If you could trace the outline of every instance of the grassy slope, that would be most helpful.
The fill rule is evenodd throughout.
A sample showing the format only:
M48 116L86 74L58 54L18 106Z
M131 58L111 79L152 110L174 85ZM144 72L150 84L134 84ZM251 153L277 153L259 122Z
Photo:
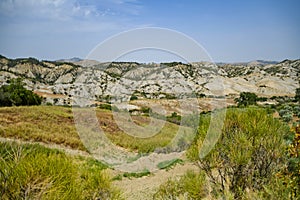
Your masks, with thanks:
M0 199L99 199L120 199L120 193L116 188L112 187L110 177L102 170L107 167L98 161L89 158L75 157L69 156L58 150L49 149L36 144L34 145L31 144L21 145L14 143L0 143L0 192Z
M71 108L54 106L33 106L29 107L4 107L0 108L0 137L16 138L29 141L37 141L47 143L51 143L60 144L75 149L86 150L80 139L75 127L73 119L73 114ZM161 131L156 135L147 139L136 138L124 133L117 125L113 119L113 115L110 111L97 109L97 117L101 127L109 138L111 140L116 144L134 151L145 152L153 151L157 147L161 147L167 145L178 131L178 126L174 124L167 122ZM149 118L142 116L133 116L132 119L136 124L145 125L149 122Z
M34 106L30 107L8 107L0 108L0 136L3 137L17 138L19 139L49 143L61 144L75 149L85 150L85 149L79 138L74 125L73 120L72 112L70 108L50 106Z

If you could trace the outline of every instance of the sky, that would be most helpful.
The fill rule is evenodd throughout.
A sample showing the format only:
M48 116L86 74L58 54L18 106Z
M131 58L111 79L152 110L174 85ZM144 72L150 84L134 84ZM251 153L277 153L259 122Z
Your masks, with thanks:
M294 0L159 0L93 0L89 1L79 0L0 0L0 54L10 58L33 57L43 60L53 60L76 57L85 58L96 46L109 38L128 30L149 27L158 27L172 30L181 33L194 40L203 47L214 62L243 62L255 60L269 60L280 61L286 59L300 59L300 0ZM153 60L156 62L174 59L160 52L160 56L153 54L147 61ZM143 62L143 53L136 56L137 62Z

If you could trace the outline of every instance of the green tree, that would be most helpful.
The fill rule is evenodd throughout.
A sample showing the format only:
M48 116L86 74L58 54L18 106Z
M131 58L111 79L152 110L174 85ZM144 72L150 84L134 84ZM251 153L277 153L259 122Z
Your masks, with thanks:
M0 88L0 106L11 106L30 105L40 105L42 100L42 98L36 94L31 91L26 89L20 78L16 79L11 80L9 85L2 85Z
M240 92L240 97L235 99L235 100L238 104L239 107L242 106L256 105L256 103L259 99L255 93L247 92L242 92L241 94Z

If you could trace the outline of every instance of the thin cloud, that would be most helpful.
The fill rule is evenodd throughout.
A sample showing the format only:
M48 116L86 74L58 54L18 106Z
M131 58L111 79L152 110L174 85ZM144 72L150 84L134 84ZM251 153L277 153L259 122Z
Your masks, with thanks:
M135 0L109 0L91 1L87 2L82 0L83 1L69 0L25 0L2 0L0 3L0 15L11 18L20 17L39 19L68 20L76 19L80 18L95 18L103 16L130 15L138 15L142 6Z

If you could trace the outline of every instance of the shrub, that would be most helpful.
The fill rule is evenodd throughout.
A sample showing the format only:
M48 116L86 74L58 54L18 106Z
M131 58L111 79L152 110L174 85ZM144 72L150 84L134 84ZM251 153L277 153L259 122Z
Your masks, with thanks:
M165 93L165 98L168 99L176 99L176 96L173 94L169 93Z
M283 121L287 123L291 121L293 117L293 108L288 105L284 105L282 109L279 110L279 114Z
M31 91L24 88L24 84L22 83L21 79L17 78L19 79L13 79L10 81L10 85L2 85L0 88L0 106L11 106L30 105L40 105L42 100L42 98L35 94Z
M294 112L296 116L300 118L300 107L299 106L295 106L294 108Z
M288 161L284 168L278 173L274 177L270 183L264 187L264 191L260 193L260 199L281 199L286 200L295 199L299 199L300 193L300 126L297 125L291 129L295 131L288 135L293 137L288 139L290 144L288 148Z
M257 101L264 102L265 102L269 99L266 97L259 97L258 96Z
M247 92L242 92L241 94L240 92L240 97L235 99L235 100L238 104L239 107L242 106L256 105L256 102L259 100L256 94L255 93Z
M287 123L289 123L293 118L293 117L292 113L287 113L282 116L282 120Z
M109 104L107 104L103 103L98 106L101 110L102 109L111 110L112 108L113 107Z
M196 97L203 98L207 96L203 93L199 93L201 94L195 94L198 96Z
M263 186L269 184L273 176L282 166L284 162L286 145L283 139L285 135L289 132L289 127L278 120L267 114L266 110L251 107L246 109L228 109L220 137L214 148L203 158L199 158L199 149L202 145L204 139L210 124L210 116L202 117L200 122L199 131L196 141L189 150L188 157L197 162L200 168L204 170L209 179L212 183L215 194L221 193L224 197L228 186L229 191L233 194L235 198L240 198L247 190L259 191L263 189Z
M167 118L167 122L168 121L172 123L174 123L180 125L181 121L181 116L179 115L175 112L174 112L170 115L172 116L167 116L166 120Z
M141 110L142 113L147 114L151 113L152 112L150 108L148 107L142 107Z
M138 100L138 97L134 95L133 94L130 98L131 102L133 100Z

